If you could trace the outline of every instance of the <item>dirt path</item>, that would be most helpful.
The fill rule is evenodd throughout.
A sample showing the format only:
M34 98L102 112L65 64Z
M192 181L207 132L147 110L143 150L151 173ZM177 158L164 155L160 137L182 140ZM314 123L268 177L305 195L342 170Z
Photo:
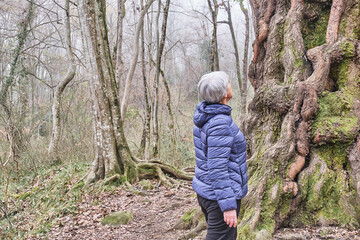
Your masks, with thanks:
M98 239L145 240L153 239L176 240L187 231L173 230L173 227L178 219L189 210L197 207L197 202L194 193L191 189L190 184L185 187L169 189L161 187L145 191L146 195L135 194L122 190L112 193L104 193L98 196L87 195L78 206L79 214L75 216L66 216L58 220L59 225L55 227L49 232L45 238L52 239ZM133 214L133 220L128 224L117 227L103 226L101 223L102 218L111 212L117 212L120 211L131 211ZM134 186L140 188L140 185Z
M146 194L136 194L123 190L110 193L104 193L97 196L89 195L85 196L78 205L79 213L76 215L68 215L58 219L57 226L53 228L46 236L40 239L93 239L99 240L104 239L133 240L176 240L188 232L184 230L174 230L173 228L178 219L189 210L198 207L197 201L189 182L182 187L170 189L161 186L152 190L142 191ZM281 229L274 234L274 239L280 240L305 239L303 240L334 239L342 240L349 239L360 239L360 231L352 231L335 227L325 227L321 228ZM118 227L102 226L101 221L109 212L130 211L134 214L132 221L126 225L122 225ZM200 240L204 234L204 232L194 239ZM138 184L133 187L140 189L142 187ZM35 237L29 239L39 239Z

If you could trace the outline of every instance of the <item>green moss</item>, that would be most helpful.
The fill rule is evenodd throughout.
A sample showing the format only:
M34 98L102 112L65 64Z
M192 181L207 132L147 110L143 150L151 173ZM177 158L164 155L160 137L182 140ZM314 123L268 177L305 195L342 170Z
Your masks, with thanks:
M133 216L131 212L113 212L115 213L111 213L103 219L102 224L102 225L119 226L125 224L126 224L131 221Z
M360 204L356 202L357 196L356 192L352 191L348 181L347 175L343 170L343 166L347 161L345 147L339 144L337 145L327 146L314 149L314 153L318 155L320 160L325 163L324 167L320 172L321 163L317 163L312 172L306 172L299 183L301 192L302 200L304 204L302 208L292 221L300 225L312 224L310 225L321 224L325 224L330 225L334 224L349 227L355 227L359 224L358 220L360 215L358 208L352 206Z
M353 109L353 96L352 96L341 91L333 92L324 91L319 99L319 112L317 116L319 118L335 116L352 116L348 113Z
M256 236L256 235L252 230L251 232L251 228L250 224L245 224L247 225L241 226L238 230L238 239L241 240L254 240Z
M302 34L304 38L304 44L306 49L310 49L323 44L326 43L326 35L328 22L330 14L330 8L324 5L320 8L319 16L316 20L312 21L305 19L304 18L304 22L302 30Z
M334 143L341 142L347 143L348 142L352 142L358 134L359 128L358 119L355 117L347 118L345 117L336 116L332 117L325 117L321 118L321 121L318 121L313 124L313 139L318 132L321 136L325 136L327 141Z
M319 106L319 111L312 125L312 137L316 136L317 131L322 135L330 139L331 142L348 142L353 140L359 128L357 119L354 112L354 106L355 98L359 95L360 91L359 86L353 83L356 82L357 77L356 75L354 80L353 77L349 78L349 66L352 64L350 59L346 59L338 64L332 66L330 76L335 79L338 86L338 91L332 92L324 91L318 100ZM351 45L347 44L347 49L352 49Z
M27 192L22 193L14 195L14 197L18 199L25 200L26 198L35 194L39 191L39 188L38 187L34 187L33 189Z
M346 150L348 146L349 145L341 144L327 144L316 149L316 152L319 156L326 164L328 168L336 170L342 170L343 166L347 164L347 155Z
M351 61L350 59L346 59L340 62L342 63L338 64L340 65L334 66L334 70L336 75L335 76L337 75L336 80L337 78L337 83L339 87L339 89L343 89L346 85L348 81L349 70L349 66Z
M275 215L278 207L279 200L278 196L276 200L272 199L272 187L277 184L281 185L282 181L280 176L272 176L267 179L265 186L264 195L262 200L262 204L261 219L257 227L257 230L262 230L264 229L271 233L275 232L274 231L275 223Z
M150 181L148 180L144 180L146 179L140 181L140 185L141 185L143 189L147 190L149 189L153 189L154 187Z
M130 163L128 166L127 172L127 176L128 180L130 183L134 183L136 181L137 177L137 169L135 165L136 164Z
M180 218L186 222L191 222L191 221L195 215L197 211L197 209L193 209L189 210Z
M83 180L73 186L72 189L73 190L75 190L83 188L83 187L85 184Z
M344 51L344 56L350 58L354 57L355 55L355 48L354 44L350 41L345 41L340 47L342 48L340 49Z
M358 22L357 21L360 17L360 3L356 3L352 5L351 9L350 9L345 12L345 16L342 17L341 20L339 27L339 33L347 38L358 39L360 39L360 25L356 23Z
M155 168L152 167L148 168L144 166L140 167L137 168L139 175L147 175L145 174L151 175L155 175L156 173L156 172Z

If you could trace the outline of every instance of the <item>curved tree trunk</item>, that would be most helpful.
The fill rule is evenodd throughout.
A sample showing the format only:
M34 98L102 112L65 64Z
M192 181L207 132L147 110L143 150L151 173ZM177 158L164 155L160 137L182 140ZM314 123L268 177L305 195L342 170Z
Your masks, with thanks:
M360 100L359 67L359 0L310 1L296 0L289 1L283 0L251 0L256 38L254 45L254 57L249 69L249 78L256 92L253 100L249 106L249 113L244 127L248 145L248 155L249 193L242 203L239 238L244 239L260 238L273 233L277 228L285 226L300 227L306 225L338 225L357 229L360 223L359 178L360 145L359 138Z
M53 127L51 140L49 145L48 152L49 156L56 158L58 157L58 147L60 136L60 114L61 100L61 96L66 87L70 82L74 78L76 69L73 51L72 52L71 39L70 16L69 0L65 0L65 13L66 15L65 20L66 42L67 49L67 53L70 63L66 74L59 84L55 90L52 109L53 121Z

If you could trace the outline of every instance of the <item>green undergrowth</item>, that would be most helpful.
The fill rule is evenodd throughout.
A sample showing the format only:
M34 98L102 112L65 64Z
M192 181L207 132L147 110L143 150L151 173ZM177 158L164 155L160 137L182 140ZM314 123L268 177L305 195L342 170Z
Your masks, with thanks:
M77 204L82 201L84 193L96 191L95 185L84 188L84 182L79 180L85 175L89 165L85 162L79 162L77 163L65 164L62 166L52 166L49 168L44 167L31 174L21 177L19 181L14 182L10 182L8 191L9 201L9 219L13 226L12 228L9 228L9 224L6 218L0 219L0 239L23 239L29 236L34 235L40 237L46 234L56 222L57 218L67 214L77 214ZM4 188L0 193L0 199L4 201Z

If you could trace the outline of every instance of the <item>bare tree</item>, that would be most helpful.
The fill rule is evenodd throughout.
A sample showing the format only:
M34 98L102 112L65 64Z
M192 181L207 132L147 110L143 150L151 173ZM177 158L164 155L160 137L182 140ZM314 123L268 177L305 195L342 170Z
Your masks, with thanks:
M9 93L14 85L17 72L18 66L22 52L24 48L26 40L29 34L30 25L33 18L34 12L34 1L32 0L28 2L28 7L24 11L26 14L25 19L21 21L19 34L17 36L17 42L16 47L14 50L13 58L11 62L10 67L9 75L3 83L1 87L0 94L0 104L3 110L4 116L6 123L6 131L8 134L8 138L11 147L9 155L15 161L17 166L16 170L18 173L18 165L17 158L19 153L23 151L25 146L21 127L16 122L13 115L11 105L12 107L11 101L9 98Z
M74 56L71 44L71 36L70 17L70 13L69 0L65 0L65 31L66 35L65 38L66 40L67 56L69 60L69 66L67 72L63 78L55 89L52 109L53 119L53 123L51 140L49 145L48 152L49 156L53 157L58 158L58 148L60 136L61 115L60 114L61 100L61 96L66 87L71 81L75 75L76 69Z
M223 0L222 5L224 6L228 16L228 21L222 22L225 23L229 26L229 27L232 39L234 50L235 59L236 65L236 71L239 88L241 93L241 98L243 93L242 88L242 82L240 70L240 59L238 49L237 42L233 25L231 13L230 1L224 2Z
M136 66L138 58L139 50L139 39L141 30L143 27L144 17L151 5L155 0L148 0L140 15L139 20L137 24L136 31L134 39L135 39L135 42L133 50L134 51L133 55L128 74L127 75L125 83L125 87L121 106L121 113L123 120L126 112L127 104L128 101L131 88L131 81L132 81Z
M160 145L159 140L159 126L158 119L159 97L159 82L161 71L161 64L163 52L165 44L166 33L169 8L170 4L170 0L167 0L164 9L164 13L162 26L161 31L161 40L160 38L159 23L159 19L161 7L161 0L158 0L158 12L156 24L157 38L156 36L157 41L156 64L156 68L154 88L153 101L153 148L152 155L155 159L158 157ZM170 94L168 97L170 98Z
M142 134L141 141L138 153L138 155L141 159L143 157L146 162L149 158L149 153L148 153L150 141L151 116L151 102L148 83L147 78L147 74L145 56L145 43L144 26L141 31L141 66L143 82L144 91L145 107L145 116L143 132ZM141 0L141 9L143 9L143 0Z
M217 18L219 6L217 0L207 0L208 5L211 15L211 17L213 28L211 43L211 49L210 66L210 70L213 71L218 71L219 69L219 60L218 53L217 34Z
M247 85L248 79L248 64L249 66L248 59L249 42L250 34L250 22L248 8L247 10L244 6L244 0L239 0L240 7L245 17L245 39L244 46L243 65L243 69L242 73L243 79L242 79L241 96L241 112L242 116L246 116L247 99L247 95L248 89Z

